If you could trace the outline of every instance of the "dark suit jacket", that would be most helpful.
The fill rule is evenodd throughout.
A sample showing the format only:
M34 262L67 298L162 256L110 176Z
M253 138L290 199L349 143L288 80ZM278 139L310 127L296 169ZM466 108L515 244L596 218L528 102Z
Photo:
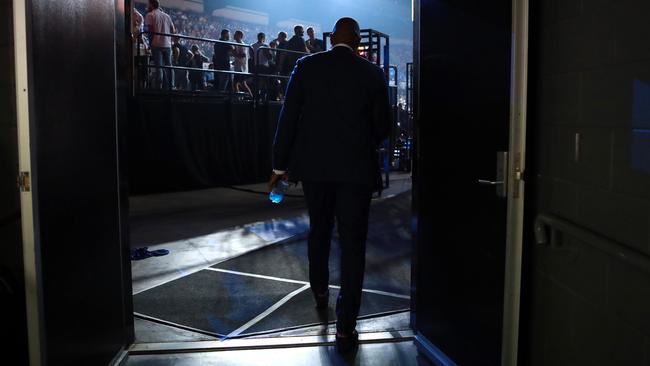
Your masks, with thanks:
M329 51L306 56L297 61L287 88L285 101L280 115L273 148L273 169L288 170L291 180L322 182L349 182L375 185L379 167L375 151L388 136L391 126L387 84L382 69L362 58L346 47L336 47Z

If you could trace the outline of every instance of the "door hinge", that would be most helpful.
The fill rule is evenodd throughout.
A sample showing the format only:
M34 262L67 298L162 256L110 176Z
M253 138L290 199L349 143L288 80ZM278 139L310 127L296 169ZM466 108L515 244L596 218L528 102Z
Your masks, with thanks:
M18 176L17 183L18 187L21 192L30 192L31 188L31 185L30 176L29 172L20 172Z
M520 189L521 183L523 180L523 172L521 168L521 153L517 153L515 154L514 165L514 185L513 198L519 198L520 194Z

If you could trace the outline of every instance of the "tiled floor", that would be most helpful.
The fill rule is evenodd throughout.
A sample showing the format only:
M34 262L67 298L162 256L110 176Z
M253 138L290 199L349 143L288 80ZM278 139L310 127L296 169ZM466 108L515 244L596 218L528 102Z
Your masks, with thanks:
M184 192L131 198L132 243L134 247L147 246L151 249L170 249L170 255L132 262L133 290L137 293L201 270L212 265L289 237L306 233L309 224L302 199L289 199L280 206L269 206L265 196L224 189L216 189L194 192ZM143 320L136 319L136 342L164 342L209 340L214 338L200 334ZM398 314L380 318L360 321L359 331L374 331L390 329L403 329L408 327L408 314ZM383 198L387 198L410 189L411 181L409 175L395 175L392 180L390 189L384 191ZM331 333L332 329L321 327L309 327L274 334L278 336ZM263 191L264 184L244 188ZM301 194L300 187L295 187L291 194Z
M149 258L138 261L132 261L132 270L133 290L134 294L159 285L193 273L223 261L304 232L308 229L308 218L305 214L285 220L274 219L264 222L259 222L214 233L172 242L161 243L148 246L149 250L166 249L170 251L169 255Z

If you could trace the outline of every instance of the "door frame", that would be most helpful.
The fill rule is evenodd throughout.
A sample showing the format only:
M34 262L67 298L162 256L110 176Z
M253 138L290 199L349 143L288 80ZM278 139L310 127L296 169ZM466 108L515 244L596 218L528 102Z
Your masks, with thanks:
M15 98L18 139L19 173L26 174L20 192L21 222L23 253L23 260L26 308L27 334L27 341L30 366L39 366L44 363L45 357L42 296L42 278L40 262L40 246L35 237L36 227L35 214L38 210L37 204L33 199L33 193L36 189L31 157L32 147L30 136L30 89L28 48L30 44L29 29L27 22L28 16L27 2L23 0L15 0L13 4L14 59L15 71Z
M505 277L504 282L503 323L501 365L517 365L521 287L524 215L524 194L525 184L524 180L526 144L527 79L528 74L529 8L529 0L512 0L512 37L510 126L508 186Z
M527 94L529 0L512 0L511 74L508 170L505 266L501 362L502 366L517 366L520 305L522 257L524 217L524 186ZM411 326L416 332L415 341L420 351L438 365L455 365L455 362L417 330L417 310L415 304L417 289L414 283L412 287L412 301ZM420 104L419 100L420 90L420 42L421 0L413 0L414 30L414 108L418 119ZM416 251L417 243L414 238L413 276L414 280L418 264ZM415 123L416 135L414 147L418 158L419 134L419 123ZM417 215L418 195L414 189L413 201L414 215ZM418 174L417 169L414 173L414 185L417 184Z

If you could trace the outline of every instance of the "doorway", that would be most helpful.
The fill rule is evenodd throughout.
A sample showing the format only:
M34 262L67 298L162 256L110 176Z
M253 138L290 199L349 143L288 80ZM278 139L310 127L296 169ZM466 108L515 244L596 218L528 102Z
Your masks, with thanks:
M265 194L269 152L281 101L250 99L235 90L213 92L214 84L225 72L206 72L202 90L188 89L179 83L166 90L156 90L149 79L156 70L148 61L142 80L141 66L132 68L134 76L127 131L130 237L132 252L143 248L150 256L131 262L136 344L161 344L172 342L212 341L241 338L311 335L334 335L332 305L325 319L315 311L308 287L306 237L309 223L300 185L291 188L281 205L272 205ZM359 330L363 333L410 331L410 283L412 249L410 242L411 189L409 128L412 124L403 100L406 64L411 62L408 40L393 37L390 50L375 40L371 31L362 54L369 59L384 60L394 100L395 129L393 149L385 149L386 190L373 201L368 245L366 280ZM168 12L180 29L179 44L189 48L196 43L208 55L221 28L244 29L248 40L258 33L275 34L280 30L290 33L294 25L262 26L253 22L201 13L195 9L169 8ZM331 274L330 305L338 294L338 242L335 235L330 261ZM303 24L321 33L329 30L324 21ZM251 9L238 8L241 16L267 11L251 5ZM410 6L401 7L407 28L410 34ZM133 47L139 59L146 36ZM135 9L145 15L144 2L134 1ZM181 76L184 69L172 69ZM202 36L194 34L198 27Z
M23 195L23 205L39 209L34 212L37 224L26 233L32 237L33 271L26 288L39 298L30 304L32 312L28 313L28 322L43 333L42 337L30 333L30 347L36 350L44 350L47 344L50 352L41 355L54 363L72 359L83 361L107 361L123 347L131 344L133 340L128 333L132 331L131 274L128 253L130 248L120 247L128 242L124 235L127 201L123 191L129 185L125 180L126 174L117 175L118 170L128 170L124 154L133 155L133 145L120 151L120 162L115 155L117 141L125 142L127 135L116 136L115 121L122 132L127 130L128 103L123 103L131 84L126 83L124 75L129 68L124 62L131 57L122 57L130 48L127 42L114 34L120 34L126 17L124 3L97 5L84 4L73 8L80 14L86 14L88 18L101 20L95 24L97 32L91 35L81 29L82 23L68 22L65 16L68 12L55 11L60 3L33 1L21 17L30 21L23 23L23 37L32 36L27 31L43 29L46 24L55 23L61 25L60 32L35 32L27 46L26 55L20 63L23 73L17 82L25 86L18 94L23 94L24 105L39 113L26 117L19 116L19 125L26 127L27 137L39 137L32 140L36 145L29 150L29 140L20 139L19 143L24 150L37 152L29 161L36 162L33 166L21 165L21 171L33 173L33 194ZM455 247L457 257L442 257L449 246L439 245L441 234L451 241L442 244L456 243L463 244L459 236L481 238L492 245L495 238L486 239L481 232L470 232L476 222L459 226L459 220L436 221L442 205L426 206L427 198L436 199L461 218L476 220L457 207L459 203L453 197L460 197L467 208L477 204L463 194L475 191L478 180L489 181L499 185L496 177L479 175L461 168L474 165L458 165L442 158L450 154L443 147L455 147L445 133L440 135L441 116L449 118L447 127L464 137L468 127L452 124L460 117L465 123L472 117L479 117L483 120L510 115L520 116L521 111L511 114L514 109L505 108L498 102L498 116L491 109L471 108L473 100L485 100L480 98L467 98L462 88L450 89L459 93L453 94L441 89L429 89L430 94L426 94L423 88L440 86L442 84L420 82L427 79L423 73L429 72L428 77L440 76L451 85L462 73L442 73L440 68L426 68L422 66L455 66L438 57L431 45L447 46L447 54L454 56L454 50L466 51L472 47L460 48L449 47L451 42L428 42L428 49L421 38L417 42L415 99L419 100L417 162L414 174L415 182L414 198L416 214L413 222L407 220L407 225L417 228L415 244L414 279L415 297L409 317L422 351L434 358L445 355L454 360L461 360L468 352L438 335L436 326L446 310L454 310L454 302L440 303L455 298L441 295L440 291L445 279L472 280L471 276L459 276L455 270L464 265L462 253ZM443 25L453 30L481 19L483 15L499 10L510 12L512 8L502 4L496 8L476 10L467 5L452 7L438 1L416 2L416 35L426 23L419 19L435 19L436 15L447 14L440 23L430 22L426 24ZM93 53L91 58L71 59L71 66L86 66L87 75L93 74L92 82L84 78L74 78L79 71L76 67L62 68L60 73L51 73L50 62L40 61L33 55L54 55L53 46L82 44L86 50L98 46L105 53ZM511 29L517 29L516 22L508 26L503 26L509 17L501 14L484 24L500 35L494 39L486 35L482 40L496 41L501 47L511 49ZM233 269L237 265L232 263L233 267L208 269L208 273L236 274L243 283L252 278L251 282L275 275L252 273L259 276L243 276L244 271ZM516 185L516 154L509 154L507 196L515 199ZM479 95L499 100L511 95L513 87L503 86L502 80L498 81L499 96L483 93ZM492 358L487 363L493 365L501 353L494 348L504 347L497 341L488 350ZM70 177L77 177L81 169L89 180L72 186ZM147 204L161 212L160 217L166 217L165 208L156 207L157 198L150 198ZM256 190L255 186L238 184L228 189L244 193L240 190ZM467 64L482 58L469 58L467 52L455 55ZM470 153L463 150L458 158L465 162L474 161ZM465 289L462 282L442 288L451 291ZM431 107L430 101L440 104L440 108L429 114L422 113ZM72 344L93 344L81 351L66 346ZM499 75L510 74L503 71L503 63L489 62L489 66L499 67ZM68 109L71 95L75 101L83 101L78 108ZM505 236L506 243L517 244L509 229ZM445 172L444 179L434 173L431 163ZM517 212L512 210L508 201L506 209L515 214L504 222L515 222ZM505 282L513 278L506 258ZM91 64L104 66L94 73L89 71ZM508 147L513 153L513 137L518 134L511 133ZM449 328L455 331L472 330L461 326ZM516 314L516 308L501 312L507 315ZM178 271L179 267L172 267L160 272ZM287 284L302 285L295 282L282 281L281 287ZM176 350L182 350L193 342L186 342ZM89 245L97 249L88 257ZM195 201L199 208L204 201L204 197ZM431 266L432 260L447 266ZM69 291L60 291L60 284L64 284ZM490 57L494 53L484 52L481 57ZM454 227L458 236L448 235ZM93 116L93 125L88 124L88 116ZM496 58L504 60L504 54L498 53ZM106 86L115 84L117 74L116 90ZM29 85L31 101L26 97ZM197 101L187 97L184 103ZM278 231L272 223L266 226ZM477 40L470 37L468 45ZM489 315L488 320L493 324L494 318ZM451 271L434 273L446 268ZM100 15L115 14L113 18ZM28 61L32 63L32 68L27 68ZM485 155L496 155L496 150ZM475 196L486 194L486 189ZM147 346L139 349L146 353ZM464 322L470 326L476 326L471 322ZM484 75L475 73L478 78L474 82ZM147 259L165 258L170 255ZM468 83L468 77L460 80ZM163 351L169 344L158 349ZM71 324L67 319L76 319ZM159 234L155 229L151 235ZM503 254L505 250L494 250ZM480 345L480 338L474 343ZM167 228L166 224L157 228ZM522 80L518 75L515 80Z

